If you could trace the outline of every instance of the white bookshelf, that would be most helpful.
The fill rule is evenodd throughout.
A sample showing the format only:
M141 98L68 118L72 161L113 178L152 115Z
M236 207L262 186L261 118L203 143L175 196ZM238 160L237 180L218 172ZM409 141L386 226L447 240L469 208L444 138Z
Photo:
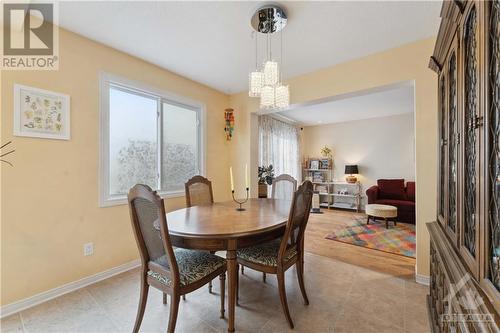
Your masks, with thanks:
M333 159L317 158L307 158L303 164L303 180L309 179L313 182L314 190L319 192L320 202L320 207L329 209L338 208L360 211L361 199L361 185L359 182L353 183L348 183L344 181L340 181L333 179ZM324 161L327 160L326 165L322 162L317 163L318 168L311 168L312 161ZM343 189L346 190L346 194L337 193Z
M354 210L359 212L361 203L361 185L359 182L353 183L349 183L342 181L328 181L324 182L313 182L314 188L315 190L322 189L319 193L320 199L320 207L325 208L336 208ZM346 190L348 194L343 194L337 193L342 190Z

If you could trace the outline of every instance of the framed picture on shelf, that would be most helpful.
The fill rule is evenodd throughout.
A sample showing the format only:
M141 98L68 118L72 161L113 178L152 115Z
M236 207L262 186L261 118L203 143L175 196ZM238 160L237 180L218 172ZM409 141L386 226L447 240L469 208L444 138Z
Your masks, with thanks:
M310 169L317 170L320 168L320 161L318 160L311 160L310 163Z
M70 140L70 97L64 94L26 86L18 84L14 84L14 135L19 136L66 140Z
M324 159L320 160L320 168L323 169L330 169L331 165L330 164L330 159Z

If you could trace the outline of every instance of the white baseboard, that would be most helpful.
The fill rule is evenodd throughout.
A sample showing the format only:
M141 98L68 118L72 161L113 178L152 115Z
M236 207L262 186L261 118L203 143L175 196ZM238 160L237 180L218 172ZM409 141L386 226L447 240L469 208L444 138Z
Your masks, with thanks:
M415 279L416 283L428 286L430 285L430 276L423 275L417 274L415 274Z
M63 285L55 288L35 295L0 307L0 319L47 301L87 286L106 279L118 274L125 272L139 266L141 261L137 259L121 265L93 275Z

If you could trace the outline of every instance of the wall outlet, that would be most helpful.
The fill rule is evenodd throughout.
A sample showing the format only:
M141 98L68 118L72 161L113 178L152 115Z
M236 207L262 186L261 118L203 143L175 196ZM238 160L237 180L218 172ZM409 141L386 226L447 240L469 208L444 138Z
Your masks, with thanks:
M88 256L92 255L94 250L93 247L93 243L88 243L84 244L84 256Z

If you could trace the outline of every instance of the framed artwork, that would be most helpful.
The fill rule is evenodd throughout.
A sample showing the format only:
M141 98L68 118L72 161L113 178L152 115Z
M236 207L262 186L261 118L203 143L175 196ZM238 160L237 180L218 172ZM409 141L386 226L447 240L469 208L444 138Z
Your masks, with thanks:
M311 160L310 163L310 169L316 170L319 169L319 160Z
M70 98L68 95L22 85L14 84L14 136L20 136L55 139L66 140L70 140Z
M321 169L330 169L330 159L323 159L320 161Z

